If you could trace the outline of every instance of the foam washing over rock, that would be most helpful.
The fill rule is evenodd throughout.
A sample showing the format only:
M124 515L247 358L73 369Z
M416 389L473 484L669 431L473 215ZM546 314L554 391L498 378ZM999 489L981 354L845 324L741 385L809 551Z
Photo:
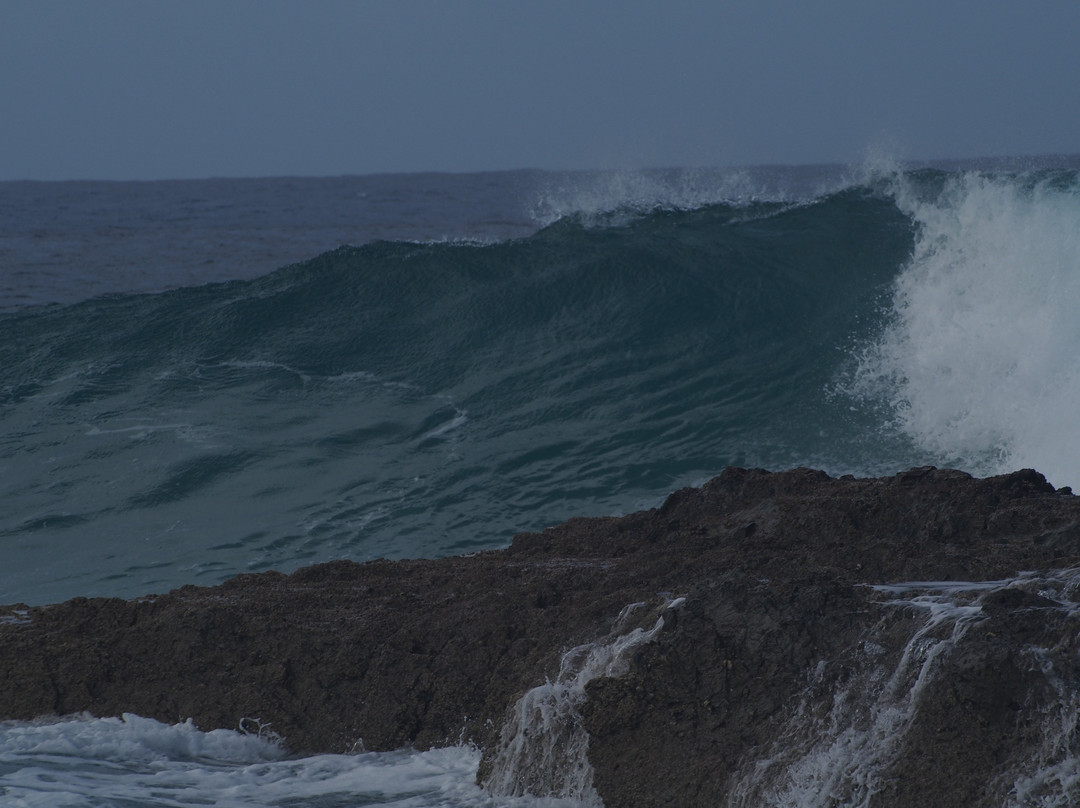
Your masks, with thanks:
M823 663L816 668L801 698L767 753L753 752L733 780L727 804L731 808L824 808L838 804L855 807L874 805L873 797L889 787L889 769L904 747L908 730L917 717L924 692L941 677L948 677L947 657L959 651L968 628L983 617L978 595L984 592L1003 592L1014 586L1036 587L1042 581L1026 578L1011 582L920 582L875 586L883 605L912 614L910 639L896 652L897 626L895 617L886 613L861 639L838 675L837 666ZM1015 790L1028 805L1040 788L1025 783L1049 779L1036 774L1019 778ZM1075 714L1064 719L1076 732ZM1061 701L1066 711L1074 693ZM1077 606L1071 603L1059 607L1068 610ZM1072 580L1080 582L1080 574L1073 572Z
M525 795L567 797L580 800L589 805L603 805L592 784L592 769L588 761L588 735L583 726L579 710L586 698L586 684L599 677L617 677L627 669L627 656L638 646L652 639L663 626L663 616L659 617L651 629L635 628L627 631L627 624L645 604L637 603L624 608L610 637L573 648L563 655L557 677L529 690L516 702L502 728L498 750L484 785L492 794L515 796Z

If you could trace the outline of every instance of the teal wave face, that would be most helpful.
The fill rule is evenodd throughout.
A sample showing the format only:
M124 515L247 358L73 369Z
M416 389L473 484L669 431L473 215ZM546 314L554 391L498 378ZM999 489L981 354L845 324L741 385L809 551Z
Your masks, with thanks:
M182 289L153 296L118 296L0 318L5 487L1 527L13 564L0 577L0 601L46 601L77 594L138 594L190 582L215 582L240 571L294 567L326 559L441 555L505 545L516 530L537 529L577 514L608 514L654 505L671 490L700 481L731 464L777 467L816 465L838 473L876 471L912 460L911 443L879 435L880 415L830 393L857 345L879 332L894 278L911 255L917 232L911 218L883 194L856 187L806 203L726 205L595 219L565 218L529 237L490 245L381 243L334 251L256 280Z

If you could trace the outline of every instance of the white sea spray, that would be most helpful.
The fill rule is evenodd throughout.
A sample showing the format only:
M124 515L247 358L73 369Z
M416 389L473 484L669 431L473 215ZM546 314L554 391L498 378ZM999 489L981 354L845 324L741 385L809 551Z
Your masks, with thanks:
M851 392L889 404L897 426L921 447L947 463L981 474L1000 473L1022 467L1036 467L1058 486L1080 482L1080 439L1076 402L1080 400L1080 318L1076 318L1075 301L1080 298L1080 187L1071 173L1059 172L1015 176L962 172L948 177L940 188L927 189L925 180L897 173L889 188L897 204L919 227L912 257L896 279L886 326L878 339L864 354Z

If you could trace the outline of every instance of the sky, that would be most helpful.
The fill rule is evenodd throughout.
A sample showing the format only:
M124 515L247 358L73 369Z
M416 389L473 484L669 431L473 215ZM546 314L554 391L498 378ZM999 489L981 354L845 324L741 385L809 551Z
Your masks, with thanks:
M876 152L908 160L1080 153L1080 4L1074 0L727 0L617 0L441 0L305 0L1 0L0 5L0 179L148 179L253 176L316 176L396 172L855 163Z

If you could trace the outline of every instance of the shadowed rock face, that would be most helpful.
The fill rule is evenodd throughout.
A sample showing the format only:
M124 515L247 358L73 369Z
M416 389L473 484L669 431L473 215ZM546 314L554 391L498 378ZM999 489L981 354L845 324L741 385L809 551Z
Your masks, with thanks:
M831 478L820 472L729 469L701 488L676 491L659 509L618 518L576 519L542 532L518 535L509 549L441 560L320 564L291 574L243 575L212 589L189 587L132 601L80 598L48 607L0 609L0 689L0 718L28 719L45 714L131 712L169 722L192 718L200 728L236 728L245 717L271 724L296 754L434 746L472 740L486 751L479 777L489 776L504 719L522 692L556 675L564 651L609 636L623 606L644 601L638 626L664 619L657 634L628 653L618 676L600 676L588 683L578 718L587 732L594 787L608 806L760 804L767 793L867 794L877 806L999 805L1011 789L1057 787L1022 780L1080 753L1080 729L1069 730L1078 702L1080 606L1067 574L1020 584L960 589L874 587L912 581L995 581L1026 571L1066 570L1080 565L1080 499L1054 489L1033 470L978 481L957 471L918 469L882 479Z

